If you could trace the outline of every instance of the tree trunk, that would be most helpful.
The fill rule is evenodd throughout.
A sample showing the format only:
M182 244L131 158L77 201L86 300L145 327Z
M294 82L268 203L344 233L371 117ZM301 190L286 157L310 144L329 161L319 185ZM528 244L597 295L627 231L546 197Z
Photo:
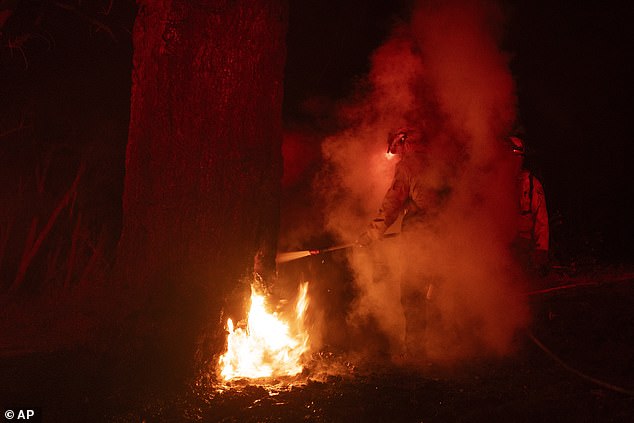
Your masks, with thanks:
M126 285L137 288L138 301L147 324L143 330L163 352L157 355L178 366L191 366L195 339L205 330L221 330L221 310L237 306L226 300L252 271L256 254L263 251L268 270L273 269L278 225L281 170L282 103L287 5L281 0L217 0L213 1L164 0L160 1L140 1L133 34L134 47L130 129L127 151L123 207L124 219L115 275ZM211 328L203 329L206 322L212 322Z

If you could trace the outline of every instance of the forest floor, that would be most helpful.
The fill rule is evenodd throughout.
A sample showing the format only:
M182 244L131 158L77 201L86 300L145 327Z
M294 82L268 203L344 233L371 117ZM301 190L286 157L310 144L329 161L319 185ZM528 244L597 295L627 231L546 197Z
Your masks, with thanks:
M476 360L459 368L448 369L433 365L417 371L391 365L354 365L333 354L321 354L321 359L339 367L338 374L316 378L306 374L290 383L282 380L252 382L242 381L226 386L215 385L207 378L201 377L186 387L149 392L120 389L109 380L108 369L92 351L74 348L45 352L0 350L0 406L5 410L35 409L37 418L50 422L87 421L135 422L145 421L282 422L310 421L317 422L496 422L634 422L634 272L619 270L596 272L582 276L552 275L548 281L553 290L533 295L539 311L530 330L522 335L523 345L515 355L501 359Z

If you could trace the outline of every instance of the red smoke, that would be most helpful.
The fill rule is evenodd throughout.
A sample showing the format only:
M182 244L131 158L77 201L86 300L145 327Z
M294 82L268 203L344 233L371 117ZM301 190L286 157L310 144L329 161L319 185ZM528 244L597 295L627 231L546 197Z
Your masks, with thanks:
M372 56L372 69L366 80L365 91L342 105L340 117L348 129L323 141L322 150L326 166L314 183L324 205L327 228L346 241L355 239L366 227L377 210L392 177L394 164L384 159L387 132L406 123L415 125L425 130L430 161L429 178L451 173L451 197L442 213L430 222L435 229L412 241L405 255L388 242L381 242L369 251L352 250L350 258L358 294L349 319L349 325L362 327L369 319L378 322L379 329L390 339L391 352L396 356L402 349L404 322L399 295L402 264L416 262L441 282L434 304L440 315L438 322L428 330L428 352L437 358L450 360L481 353L505 354L510 350L515 331L527 323L527 308L521 293L521 281L510 257L508 247L515 233L515 167L502 143L515 118L514 82L508 68L507 56L498 49L504 17L494 3L485 1L421 2L414 11L411 22L395 29L392 36Z

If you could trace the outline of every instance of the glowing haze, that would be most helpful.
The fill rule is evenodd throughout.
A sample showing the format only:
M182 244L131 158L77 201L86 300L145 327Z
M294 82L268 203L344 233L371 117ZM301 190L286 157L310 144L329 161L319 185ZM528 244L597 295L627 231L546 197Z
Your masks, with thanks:
M323 141L322 150L325 166L314 184L325 207L326 228L346 241L355 239L367 226L378 209L392 178L396 160L386 160L386 138L388 131L404 125L417 126L426 133L430 178L449 174L450 196L442 211L430 219L430 230L408 241L407 248L398 248L399 240L379 241L370 249L352 249L349 257L358 293L348 320L351 327L362 327L372 320L389 340L392 354L396 357L401 350L404 333L404 321L400 300L400 281L413 279L399 273L408 269L407 263L418 263L428 276L413 283L437 282L432 302L439 318L428 329L428 350L432 357L449 360L480 354L504 354L511 350L513 334L527 322L527 307L521 293L521 279L509 255L509 245L515 234L515 167L502 142L515 121L514 81L508 67L508 57L498 49L503 27L503 15L495 3L483 1L435 1L427 3L419 2L409 23L398 25L392 35L372 56L372 69L361 92L340 107L340 117L346 124L346 130Z

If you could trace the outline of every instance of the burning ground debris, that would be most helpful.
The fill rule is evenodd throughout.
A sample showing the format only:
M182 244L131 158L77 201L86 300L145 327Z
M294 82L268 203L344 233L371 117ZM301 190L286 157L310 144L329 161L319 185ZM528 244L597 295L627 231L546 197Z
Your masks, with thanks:
M521 352L503 359L480 359L452 366L435 365L413 371L408 367L391 365L387 363L354 363L343 353L315 353L308 355L305 369L297 376L251 379L238 379L228 382L220 382L211 375L203 375L192 384L191 390L170 398L162 397L144 398L143 403L124 415L120 415L112 421L137 421L142 418L157 421L282 422L306 421L321 422L365 421L428 422L473 421L627 421L634 410L632 397L591 383L570 372L553 360L525 337ZM597 279L598 284L545 294L541 299L550 313L540 315L531 329L563 358L590 373L629 388L634 377L633 370L625 357L631 357L634 344L622 341L631 336L634 293L631 275L629 279L609 284ZM590 305L596 313L584 313ZM588 318L579 320L580 313Z
M308 302L308 284L304 283L300 286L292 318L284 321L277 313L270 310L271 306L267 302L266 293L261 284L256 281L251 287L251 293L249 311L243 326L235 327L232 320L228 318L227 325L228 334L227 341L227 350L220 358L218 363L221 379L226 380L237 378L256 378L286 376L294 376L302 371L301 358L308 348L309 335L304 327L304 318Z
M137 422L141 421L224 422L344 422L348 421L431 422L465 421L476 422L506 421L627 422L634 413L634 398L591 383L569 372L524 338L525 344L520 352L504 359L476 360L458 367L443 368L433 367L421 372L389 364L357 366L340 354L313 355L305 371L295 377L234 381L229 384L220 383L212 373L200 375L189 387L166 386L165 391L151 392L111 384L112 379L100 356L91 356L88 350L68 351L51 354L3 358L0 362L0 395L7 403L36 404L42 409L46 421L68 421L68 416L74 416L77 421ZM543 343L569 364L591 375L632 390L634 377L631 358L634 353L634 281L632 274L617 283L608 283L616 276L625 278L625 274L607 275L597 271L591 277L597 284L542 294L540 298L547 312L535 320L532 330ZM311 376L311 361L321 362L322 367L339 370L328 375Z

